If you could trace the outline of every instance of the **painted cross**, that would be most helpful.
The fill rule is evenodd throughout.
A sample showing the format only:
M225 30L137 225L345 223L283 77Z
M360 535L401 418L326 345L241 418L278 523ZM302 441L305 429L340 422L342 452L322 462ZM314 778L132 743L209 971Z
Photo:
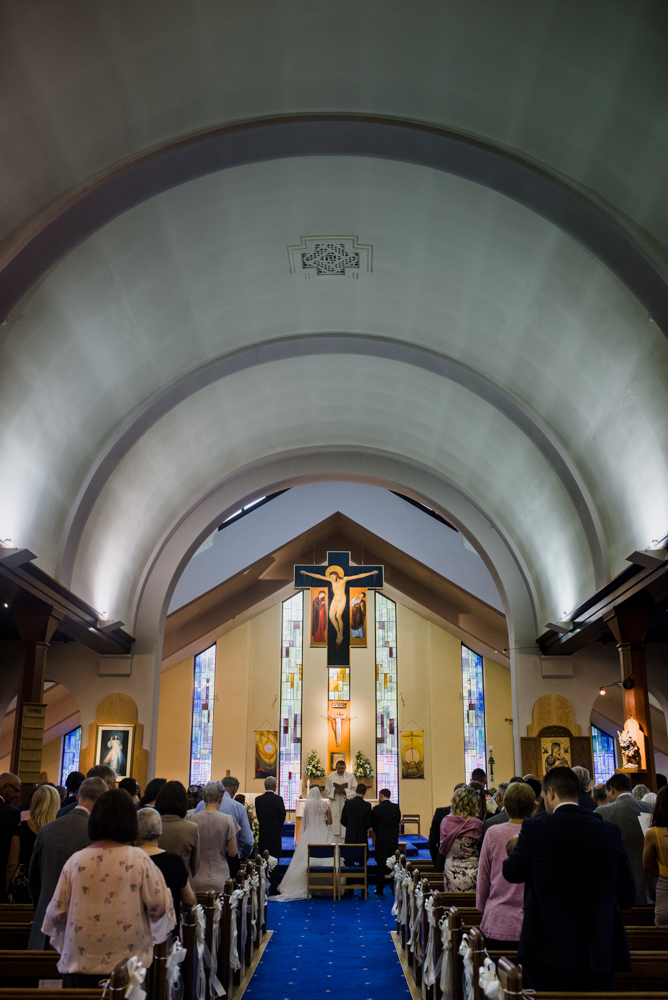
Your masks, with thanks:
M327 552L327 565L294 565L294 585L296 589L307 589L318 585L317 581L322 581L322 589L329 588L329 618L327 632L327 658L328 666L337 667L345 667L350 665L350 623L349 586L355 580L356 585L371 590L383 589L385 568L381 565L365 566L350 565L350 552Z

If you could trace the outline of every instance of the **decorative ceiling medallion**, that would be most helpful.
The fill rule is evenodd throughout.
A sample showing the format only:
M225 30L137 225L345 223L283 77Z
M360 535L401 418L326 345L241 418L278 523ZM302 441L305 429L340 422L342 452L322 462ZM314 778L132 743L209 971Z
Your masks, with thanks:
M288 250L291 272L301 274L306 278L350 278L357 279L361 273L372 271L372 245L358 244L356 236L306 236L299 245L289 245Z

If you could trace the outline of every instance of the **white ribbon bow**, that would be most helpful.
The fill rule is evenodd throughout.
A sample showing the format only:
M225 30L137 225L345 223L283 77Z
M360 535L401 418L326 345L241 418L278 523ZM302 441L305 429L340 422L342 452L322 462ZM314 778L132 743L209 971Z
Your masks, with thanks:
M231 937L230 960L233 971L239 970L241 966L238 948L238 935L237 931L238 923L238 907L239 901L243 896L243 891L240 889L235 889L230 897L231 917Z
M435 972L437 976L440 970L440 979L439 983L442 994L448 1000L452 995L452 950L451 931L449 919L449 915L446 913L439 922L439 927L441 932L442 952L436 965Z
M469 939L467 934L463 934L459 949L459 954L463 957L464 973L463 980L465 1000L473 1000L474 993L473 976L472 950L470 944Z
M502 997L501 986L496 974L496 967L494 963L487 954L482 965L479 970L479 984L488 1000L501 1000Z
M146 975L147 971L141 962L136 956L129 959L127 963L127 968L129 979L128 986L125 993L126 1000L145 1000L147 994L142 988Z
M180 966L187 954L187 950L183 947L178 939L175 939L168 955L166 963L166 979L170 997L173 997L175 991L180 977Z

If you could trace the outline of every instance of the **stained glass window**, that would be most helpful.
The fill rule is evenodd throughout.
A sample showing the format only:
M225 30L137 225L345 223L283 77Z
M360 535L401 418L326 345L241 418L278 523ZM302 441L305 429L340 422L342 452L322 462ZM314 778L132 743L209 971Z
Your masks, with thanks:
M301 738L303 594L299 592L282 604L281 696L279 762L279 793L283 798L286 808L294 811L301 784Z
M350 672L349 668L328 668L328 701L350 701Z
M67 777L71 772L79 770L79 765L82 729L83 728L79 727L65 734L63 741L61 776L61 784L64 784Z
M465 776L467 781L471 781L471 772L478 767L486 771L486 747L484 685L483 658L462 644L462 682L464 721L465 763Z
M190 783L201 785L211 780L212 758L216 648L215 644L195 657L194 670L194 687L192 721L190 776Z
M595 783L606 782L615 772L616 765L615 758L615 739L592 725L591 729L592 735L592 745L594 768L594 779Z
M399 803L398 758L398 716L396 604L376 591L375 598L376 649L376 710L377 716L376 739L376 759L377 789L387 788L391 791L392 802Z

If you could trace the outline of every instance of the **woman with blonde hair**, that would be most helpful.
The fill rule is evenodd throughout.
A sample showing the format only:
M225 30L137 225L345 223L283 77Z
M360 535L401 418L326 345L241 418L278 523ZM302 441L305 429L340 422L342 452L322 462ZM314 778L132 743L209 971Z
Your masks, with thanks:
M31 857L39 829L54 820L61 805L61 799L58 790L50 784L44 784L37 787L33 793L30 805L30 819L21 823L18 834L12 838L8 859L6 874L7 898L9 903L19 903L28 904L33 902L29 888L28 875Z
M476 791L469 786L464 786L455 790L451 802L451 812L441 821L439 853L445 858L444 869L444 891L466 892L475 890L481 845L484 831L484 826L480 817L480 799Z

